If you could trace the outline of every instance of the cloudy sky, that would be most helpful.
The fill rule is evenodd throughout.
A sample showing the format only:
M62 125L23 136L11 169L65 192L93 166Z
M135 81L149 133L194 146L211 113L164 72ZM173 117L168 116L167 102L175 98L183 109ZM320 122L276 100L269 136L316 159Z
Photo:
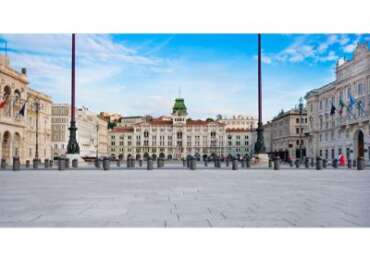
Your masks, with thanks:
M191 117L196 118L212 117L220 113L225 115L240 114L257 115L257 36L250 34L124 34L107 35L78 34L77 39L77 106L85 106L95 112L103 111L118 112L124 115L166 115L170 113L174 98L181 95L185 100ZM262 37L263 59L263 87L264 121L270 119L282 109L288 109L295 106L300 98L310 89L319 87L333 80L336 61L342 57L351 58L351 53L358 42L370 41L370 35L329 35L290 35L268 34ZM0 53L4 53L5 40L12 66L19 70L23 67L27 68L31 87L44 92L51 96L55 102L69 103L70 97L70 61L71 35L53 34L36 35L32 34L0 34Z

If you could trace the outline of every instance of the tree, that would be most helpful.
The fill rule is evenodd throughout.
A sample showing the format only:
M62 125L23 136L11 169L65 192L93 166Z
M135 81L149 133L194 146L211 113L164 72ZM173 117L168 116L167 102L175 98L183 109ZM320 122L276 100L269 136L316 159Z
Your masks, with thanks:
M108 129L112 129L116 127L117 125L117 124L114 120L113 122L109 121L108 124Z

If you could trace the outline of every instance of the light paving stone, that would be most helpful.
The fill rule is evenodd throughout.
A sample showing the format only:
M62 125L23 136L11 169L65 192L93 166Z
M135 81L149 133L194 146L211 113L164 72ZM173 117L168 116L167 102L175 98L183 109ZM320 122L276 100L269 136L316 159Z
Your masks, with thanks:
M164 169L150 171L137 169L133 171L117 170L106 172L94 170L71 171L22 171L16 172L4 171L0 172L0 226L5 227L366 227L370 226L370 171L343 170L333 170L329 169L320 171L300 169L285 169L278 171L264 169L241 171L201 169L193 172L186 169Z

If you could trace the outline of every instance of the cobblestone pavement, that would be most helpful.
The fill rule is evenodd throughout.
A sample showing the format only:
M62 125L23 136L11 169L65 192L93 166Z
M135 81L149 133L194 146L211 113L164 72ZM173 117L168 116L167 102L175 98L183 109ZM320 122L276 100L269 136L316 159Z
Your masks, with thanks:
M366 227L370 226L370 170L361 171L342 169L335 170L329 169L320 171L301 169L283 169L279 171L264 169L241 169L234 171L227 169L203 169L192 171L185 169L156 169L150 172L143 169L117 170L108 171L86 170L76 171L34 170L14 172L0 171L0 227L7 227Z

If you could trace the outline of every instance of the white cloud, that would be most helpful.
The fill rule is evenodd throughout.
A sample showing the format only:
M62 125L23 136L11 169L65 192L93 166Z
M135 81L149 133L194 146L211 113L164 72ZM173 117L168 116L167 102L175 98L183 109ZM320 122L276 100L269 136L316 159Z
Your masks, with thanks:
M322 42L318 44L318 39L323 36L316 36L308 35L298 36L294 39L293 43L278 53L268 55L270 62L278 61L283 62L299 63L305 61L320 62L324 62L335 61L340 57L337 54L337 47L341 47L342 52L350 53L354 50L357 44L360 40L362 36L357 34L357 38L352 41L348 35L344 34L331 34L326 36Z
M350 41L350 38L346 35L341 35L341 37L339 41L340 45L342 45L342 46L346 44Z
M331 52L330 50L327 56L318 57L318 59L317 57L318 61L326 62L327 61L335 61L339 59L340 58L336 55L335 51L331 50Z
M348 53L352 53L356 47L357 46L357 42L353 42L353 43L347 45L343 47L344 52Z
M343 47L343 51L346 53L352 53L355 49L357 45L360 41L361 37L361 35L357 35L356 39L355 39L350 43L346 45Z
M318 48L318 52L322 53L323 52L324 52L332 45L338 42L339 40L339 36L337 35L331 35L327 36L327 37L326 41L322 42L319 46Z
M261 60L263 63L270 64L272 63L272 59L269 57L265 55L264 54L261 58Z

